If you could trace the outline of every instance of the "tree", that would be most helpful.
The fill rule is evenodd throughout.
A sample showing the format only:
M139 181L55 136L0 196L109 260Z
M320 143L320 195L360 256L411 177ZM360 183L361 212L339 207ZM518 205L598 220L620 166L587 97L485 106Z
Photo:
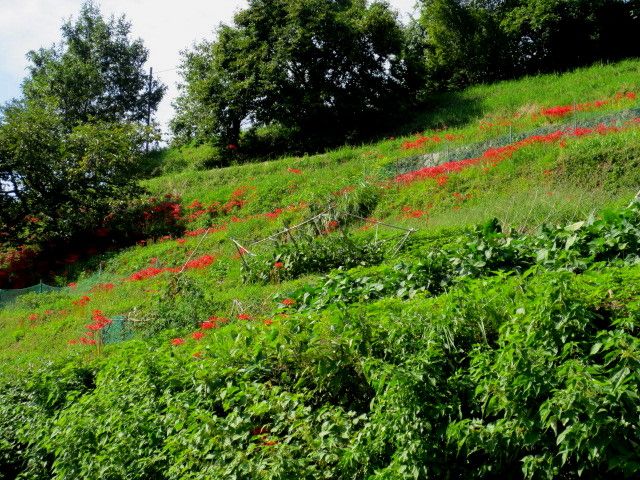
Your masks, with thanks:
M483 7L476 2L464 3L459 0L424 0L421 13L420 22L425 32L425 57L427 84L427 89L434 90L456 89L472 84L490 81L507 76L508 57L505 53L504 45L505 37L499 27L499 23L489 9Z
M533 73L565 70L601 60L605 61L640 55L640 45L637 40L637 33L640 29L640 2L636 0L422 0L421 23L425 37L425 66L428 89L435 90L461 87L468 84L491 81Z
M502 27L510 36L518 51L517 61L524 72L551 71L563 70L600 60L615 60L640 54L638 43L638 34L640 23L637 12L638 2L625 0L513 0L505 5L506 9L502 22Z
M184 54L181 72L183 78L182 93L176 104L177 114L172 124L175 136L188 139L215 136L220 146L237 145L242 125L260 126L281 125L311 143L311 136L319 144L330 138L346 138L350 132L357 134L376 124L377 117L390 106L404 102L410 95L403 77L403 31L388 4L376 1L369 5L363 0L250 0L248 8L236 14L233 26L220 26L215 42L203 42Z
M24 82L23 91L25 98L32 102L53 104L68 128L93 119L111 122L122 121L143 122L149 112L155 112L167 88L154 79L149 90L148 75L144 68L149 53L141 39L131 40L131 25L124 16L105 20L98 7L90 1L82 5L78 18L64 23L62 27L62 40L60 44L27 53L30 61L29 76Z
M13 103L3 108L0 127L0 229L11 243L38 243L69 238L98 226L115 205L135 197L140 191L137 182L142 143L147 137L146 129L133 123L113 123L98 121L75 126L70 131L65 127L63 116L50 107L23 101Z

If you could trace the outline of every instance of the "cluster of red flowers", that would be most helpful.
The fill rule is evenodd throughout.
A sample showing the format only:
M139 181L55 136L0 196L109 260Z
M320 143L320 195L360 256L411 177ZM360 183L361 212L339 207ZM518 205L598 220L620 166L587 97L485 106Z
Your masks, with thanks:
M443 136L435 135L431 137L425 136L424 135L420 136L413 141L407 141L403 142L402 147L403 150L419 149L424 147L428 143L435 143L437 144L443 141L443 139L450 142L464 137L461 135L456 135L448 133Z
M397 183L408 184L419 180L434 179L441 185L446 183L448 174L461 171L469 167L484 163L495 166L500 162L512 157L517 151L533 144L545 144L557 142L567 137L579 137L594 134L605 134L620 131L619 127L600 125L595 128L579 128L571 130L560 130L544 135L535 135L505 146L488 149L479 157L447 162L443 164L414 171L394 177Z
M212 316L207 320L208 321L202 322L201 327L202 330L213 329L217 328L221 325L225 323L228 323L228 319L222 317Z
M167 193L161 200L151 196L148 200L149 206L143 213L143 219L148 222L157 221L169 225L175 225L182 219L182 208L179 202L179 197Z
M404 206L402 209L403 213L406 218L417 218L428 217L430 213L430 210L431 206L428 207L427 210L413 209L412 207L408 206Z
M281 301L281 304L288 307L296 304L296 300L290 298L286 298Z
M87 330L95 332L101 330L108 325L112 323L110 319L105 316L101 310L93 310L92 315L93 322L86 326Z
M74 306L84 306L90 302L90 297L89 297L85 295L79 299L72 302Z
M592 102L588 102L572 105L563 105L542 109L540 113L545 117L560 118L577 111L590 111L614 103L618 103L623 100L629 100L633 101L636 100L636 94L633 92L628 92L624 93L618 93L611 99L599 100Z
M90 291L93 292L103 291L106 292L113 290L116 286L112 283L101 283L103 284L98 284L92 288L91 289Z
M71 341L67 342L71 345L75 345L79 344L92 346L97 345L96 334L113 322L109 318L105 316L101 310L94 310L92 313L92 323L86 325L86 334L78 339L69 340Z
M332 221L327 222L326 227L323 232L323 233L328 234L333 232L337 230L339 226L339 222L335 220L330 220Z
M292 168L287 168L288 172L299 175L303 173L300 169Z
M191 333L190 337L195 341L199 341L205 337L206 335L205 331L207 330L214 329L219 327L223 324L228 322L228 319L220 317L212 316L208 320L201 323L200 329L195 331ZM186 340L180 337L172 339L170 343L174 346L180 346L185 344ZM197 358L202 358L202 352L197 352L193 356Z
M181 267L166 268L148 267L132 274L128 278L129 281L139 281L157 276L165 272L169 272L178 273L183 270L202 269L207 267L214 263L215 259L212 255L205 254L205 255L187 262Z

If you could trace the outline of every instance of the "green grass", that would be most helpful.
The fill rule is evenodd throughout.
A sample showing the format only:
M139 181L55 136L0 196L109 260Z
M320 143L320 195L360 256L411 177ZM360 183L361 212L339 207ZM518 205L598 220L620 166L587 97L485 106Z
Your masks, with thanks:
M202 294L208 311L200 311L198 321L209 315L225 315L239 306L256 315L271 310L275 293L292 290L294 285L246 286L241 281L240 262L229 239L233 237L246 244L269 235L335 203L337 211L361 212L386 222L436 235L443 229L463 229L496 217L508 228L532 230L544 222L569 223L605 208L624 205L634 193L639 181L636 165L640 156L640 137L637 129L614 134L569 139L563 149L557 144L529 146L489 171L477 166L452 175L444 186L431 179L406 186L386 185L385 167L407 156L482 140L504 133L506 128L479 130L482 121L510 118L512 131L525 131L550 122L543 118L532 119L529 113L545 106L610 98L617 92L640 90L640 61L628 61L615 65L597 66L563 75L550 75L472 88L440 99L443 103L421 117L421 131L441 124L444 118L458 118L457 128L438 133L463 137L447 146L435 143L419 150L404 150L401 145L412 136L360 146L348 146L320 155L296 157L210 170L198 170L194 165L211 157L208 147L169 150L161 154L166 172L187 167L186 171L164 175L143 182L153 194L178 193L186 206L196 199L206 204L216 201L225 202L236 188L247 188L247 205L235 215L248 220L236 223L229 217L217 219L212 223L228 223L228 229L202 238L188 238L182 246L171 240L128 249L107 260L103 279L81 280L77 291L25 298L14 305L0 310L0 359L8 370L66 355L78 349L66 343L81 334L93 309L103 310L107 315L127 314L152 319L169 274L141 282L119 282L112 292L90 292L91 302L83 308L70 305L96 283L124 279L157 257L160 266L180 266L197 246L197 254L210 253L218 259L208 271L187 273ZM49 316L32 327L28 315L49 310L68 310L69 314ZM289 205L298 207L271 222L263 214ZM627 100L590 114L599 114L637 104ZM408 218L405 209L429 211L421 218ZM211 225L203 217L188 226L193 229ZM357 236L363 224L354 224L350 231ZM258 253L270 250L268 243L255 248ZM380 235L391 235L393 231L382 227ZM354 189L344 195L336 195L345 188ZM317 275L293 284L315 279ZM514 118L520 112L528 115Z

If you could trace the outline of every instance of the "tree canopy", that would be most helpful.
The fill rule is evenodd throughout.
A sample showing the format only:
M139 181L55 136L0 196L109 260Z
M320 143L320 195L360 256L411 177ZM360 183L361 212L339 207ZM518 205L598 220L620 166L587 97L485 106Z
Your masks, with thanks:
M166 89L157 79L149 85L149 76L144 67L149 55L142 39L130 39L131 25L124 16L105 20L97 6L91 2L84 3L77 18L66 21L61 28L62 40L58 45L29 52L27 56L30 62L29 75L22 86L25 99L32 101L52 103L68 127L93 119L108 121L128 121L141 122L146 120L148 114L156 111Z
M49 108L21 102L5 107L0 128L0 229L12 243L38 243L67 238L100 225L104 218L116 204L130 200L140 192L137 183L141 145L147 135L143 128L133 123L111 123L99 121L77 125L68 132L61 115Z
M640 2L636 0L422 0L420 23L424 30L426 74L425 83L429 89L458 88L470 84L543 72L566 70L601 60L607 61L640 55L638 36L640 29Z
M369 5L363 0L250 0L248 8L236 14L233 25L220 25L216 40L202 42L184 54L181 70L183 80L182 93L176 104L177 114L172 123L174 134L185 139L216 137L221 145L237 145L242 125L263 126L277 124L289 129L292 134L323 137L363 129L363 124L392 104L401 103L406 85L403 76L403 31L394 13L385 2L374 2Z

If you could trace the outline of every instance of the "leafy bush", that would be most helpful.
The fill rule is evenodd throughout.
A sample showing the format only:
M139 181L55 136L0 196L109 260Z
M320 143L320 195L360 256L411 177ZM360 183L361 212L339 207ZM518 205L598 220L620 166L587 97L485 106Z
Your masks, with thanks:
M273 281L277 282L297 278L308 273L325 272L339 268L352 268L358 266L374 265L379 263L383 260L386 249L384 242L375 242L368 238L350 237L345 234L338 237L337 234L324 237L300 236L291 238L292 242L281 244L267 254L255 257L245 256L243 267L245 281L262 282ZM335 224L330 223L329 227Z

